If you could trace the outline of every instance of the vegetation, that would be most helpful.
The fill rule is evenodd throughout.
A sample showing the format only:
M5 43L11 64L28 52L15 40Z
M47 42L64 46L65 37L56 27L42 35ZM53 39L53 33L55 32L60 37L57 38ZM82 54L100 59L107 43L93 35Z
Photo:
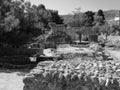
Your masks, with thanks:
M53 22L57 24L63 24L63 19L59 16L58 12L59 11L46 9L44 5L43 4L37 5L39 6L33 5L31 5L31 3L27 1L27 2L23 0L13 0L15 1L9 0L1 0L0 3L0 46L10 45L11 46L17 47L22 46L26 44L31 41L34 37L37 37L41 35L45 34L45 30L50 28L48 23L51 22ZM69 15L67 18L71 18L66 21L64 17L64 23L71 27L74 27L79 29L75 30L79 35L79 38L81 42L81 38L82 34L86 34L88 35L89 33L100 34L105 34L106 36L106 37L112 33L118 33L118 35L120 31L118 26L115 26L115 25L111 27L106 23L106 12L100 9L96 13L92 11L87 11L83 13L79 12L80 13L75 12L74 16Z
M92 11L88 11L84 13L83 16L83 20L82 25L88 27L93 26L94 18L94 13Z
M72 15L68 15L62 16L64 19L64 21L69 27L74 28L77 33L78 33L80 41L81 41L81 38L82 34L94 33L95 35L95 33L99 35L101 35L101 34L106 36L106 40L107 38L107 36L110 35L120 35L120 29L119 29L120 27L117 25L109 25L108 21L112 19L113 19L119 15L118 12L118 10L112 10L104 11L100 9L99 11L98 9L98 12L87 11L83 13L84 12L77 13L74 15L70 14ZM73 17L76 16L76 18Z
M3 44L8 44L17 47L24 45L30 41L33 37L36 37L40 35L44 34L45 29L50 27L49 26L48 23L51 22L53 22L57 24L61 24L63 23L63 19L58 15L58 11L50 10L46 9L44 5L41 4L37 6L35 5L31 5L31 3L30 2L26 2L23 0L13 0L15 1L9 0L1 0L0 3L0 43Z
M106 21L105 22L105 17L103 11L104 10L99 9L101 10L98 10L96 17L96 22L95 20L96 25L104 25Z
M119 10L109 10L105 11L102 12L104 12L104 16L106 20L107 21L108 21L112 19L115 19L113 18L119 15L119 13L118 15ZM68 15L62 15L62 16L64 19L64 23L70 25L68 24L74 21L74 15L70 14ZM81 20L81 17L83 13L83 12L79 13L78 13L80 17L79 17ZM97 13L96 11L95 14ZM75 24L70 24L73 25Z
M74 29L78 28L80 29L75 30L78 34L79 35L79 39L81 42L82 34L84 34L84 36L90 34L105 35L107 40L107 36L113 34L119 34L120 30L119 32L119 26L116 25L110 26L107 22L108 17L106 20L106 12L102 11L104 10L99 9L98 12L87 11L83 13L76 13L79 15L76 15L80 17L79 18L71 20L70 23L68 20L67 22L68 26L73 28L74 27L76 28ZM65 18L64 20L66 20Z

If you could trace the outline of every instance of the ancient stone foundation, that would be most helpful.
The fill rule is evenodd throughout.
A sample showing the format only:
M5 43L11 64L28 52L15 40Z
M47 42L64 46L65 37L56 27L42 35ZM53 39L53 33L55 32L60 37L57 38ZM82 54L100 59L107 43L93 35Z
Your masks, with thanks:
M60 61L56 62L48 61L50 62L46 61L48 62L43 62L38 64L38 66L34 69L27 75L26 76L23 80L24 85L24 90L120 90L119 84L120 85L119 81L120 73L120 65L119 63L115 63L110 61L101 62L91 61L80 61L82 62L75 66L74 66L67 61Z

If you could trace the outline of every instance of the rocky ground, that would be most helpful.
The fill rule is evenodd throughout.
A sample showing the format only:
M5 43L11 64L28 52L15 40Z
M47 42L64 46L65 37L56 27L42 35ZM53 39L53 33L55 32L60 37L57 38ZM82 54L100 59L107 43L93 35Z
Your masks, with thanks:
M103 50L105 49L100 49L97 44L93 45L92 44L91 48L95 49L95 57L91 54L93 53L89 51L85 52L85 50L76 48L68 49L68 45L67 47L61 47L63 48L57 51L62 52L64 52L62 56L63 59L61 61L41 62L23 79L24 85L24 90L120 90L120 62L116 60L110 59L109 55L107 56L106 56L107 54ZM100 55L97 50L98 50L102 51ZM85 53L81 53L81 51L83 52ZM69 48L71 48L70 46ZM89 50L88 48L87 50ZM105 58L106 57L108 58Z
M77 63L73 63L73 61L62 61L54 62L50 61L48 62L39 63L36 68L31 71L31 73L29 73L23 81L25 85L24 88L24 90L120 90L119 84L120 86L120 63L116 63L113 61L98 61L91 59L85 60L77 59L79 60L75 59L74 58L74 62L76 60Z
M72 48L72 50L64 48L61 49L63 50L58 50L61 54L61 52L65 52L63 56L65 60L57 61L40 62L35 68L30 71L30 73L14 71L8 71L4 70L0 71L0 90L120 90L120 86L119 88L120 82L120 62L116 62L113 60L106 61L102 60L98 61L93 58L94 57L86 56L87 55L89 51L83 50L85 49ZM74 49L76 54L71 54ZM65 51L71 53L66 54ZM86 51L87 52L83 53L80 52ZM79 54L78 52L79 52L81 53ZM82 57L82 58L79 57L83 56Z

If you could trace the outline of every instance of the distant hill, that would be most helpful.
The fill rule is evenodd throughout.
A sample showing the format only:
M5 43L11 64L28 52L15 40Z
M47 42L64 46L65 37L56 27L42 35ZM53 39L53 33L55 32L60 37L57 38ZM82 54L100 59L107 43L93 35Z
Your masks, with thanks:
M115 17L119 16L119 10L107 10L109 11L104 11L104 13L106 20L110 20L115 18Z
M119 16L119 10L106 10L108 11L104 11L104 14L107 21L113 19L118 16ZM70 21L74 20L74 15L72 14L68 14L70 15L64 15L60 16L64 19L64 23L66 23Z

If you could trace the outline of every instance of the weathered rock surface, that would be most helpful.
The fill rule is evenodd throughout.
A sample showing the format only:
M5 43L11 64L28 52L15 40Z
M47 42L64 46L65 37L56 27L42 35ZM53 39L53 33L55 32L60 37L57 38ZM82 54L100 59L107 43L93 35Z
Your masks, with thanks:
M59 62L48 61L39 63L36 68L35 68L27 75L26 76L23 80L24 86L24 90L120 90L120 69L120 63L116 63L112 61L104 61L86 60L81 60L81 61L78 65L74 65L72 64L68 61L57 61Z

